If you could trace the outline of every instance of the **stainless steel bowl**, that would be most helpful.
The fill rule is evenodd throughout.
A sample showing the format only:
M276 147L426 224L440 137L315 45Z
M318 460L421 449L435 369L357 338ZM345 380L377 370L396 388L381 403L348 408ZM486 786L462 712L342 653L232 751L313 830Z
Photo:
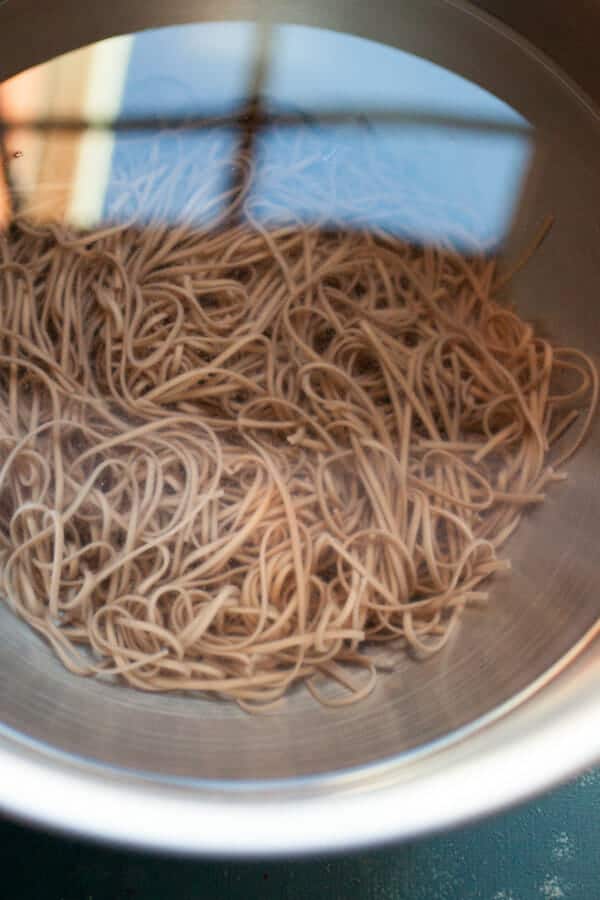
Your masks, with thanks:
M424 663L405 661L395 673L384 677L370 699L348 709L324 710L298 691L278 714L252 718L227 705L191 698L154 696L74 677L64 671L47 647L4 607L0 607L0 808L14 816L109 840L192 853L250 855L320 851L414 836L491 812L545 788L600 758L600 574L596 554L596 533L600 517L600 429L596 426L587 444L570 465L570 485L556 488L545 506L528 517L508 549L515 566L510 578L496 580L490 610L467 612L454 640L441 654ZM552 334L595 355L600 348L598 292L600 285L600 121L588 96L600 100L600 72L593 65L600 10L578 1L571 8L572 31L562 29L560 3L527 5L543 11L545 27L517 5L487 2L490 12L502 12L533 44L474 7L442 2L349 2L253 4L238 0L223 3L147 0L92 2L5 0L0 5L0 79L64 51L114 34L192 20L269 18L350 32L426 56L501 96L544 135L515 228L521 238L544 213L553 212L558 223L540 253L515 283L516 299L524 316L541 319ZM533 47L537 42L561 65L559 70Z

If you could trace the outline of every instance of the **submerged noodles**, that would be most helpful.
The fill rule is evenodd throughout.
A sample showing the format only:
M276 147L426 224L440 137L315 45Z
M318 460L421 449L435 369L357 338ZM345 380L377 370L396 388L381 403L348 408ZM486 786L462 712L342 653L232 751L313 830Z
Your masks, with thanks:
M495 261L438 247L415 247L384 232L226 224L208 233L181 227L116 227L83 234L62 225L16 219L0 238L0 589L13 610L48 640L65 665L74 673L112 675L142 689L201 691L233 699L249 709L275 701L300 680L323 702L336 705L368 695L378 675L372 646L390 640L420 656L442 647L464 606L486 600L484 580L507 564L496 555L528 507L539 502L589 425L599 389L595 367L584 354L545 341L496 297Z

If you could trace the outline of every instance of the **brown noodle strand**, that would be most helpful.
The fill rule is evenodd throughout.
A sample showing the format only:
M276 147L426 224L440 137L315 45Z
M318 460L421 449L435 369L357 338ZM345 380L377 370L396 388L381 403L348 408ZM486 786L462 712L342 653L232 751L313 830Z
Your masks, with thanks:
M529 505L540 503L558 468L578 449L590 426L599 394L597 370L585 353L551 345L494 298L513 273L497 278L494 260L463 256L448 247L417 248L386 233L260 223L243 193L230 197L250 225L227 225L223 216L209 233L185 227L118 225L82 235L62 224L15 220L0 238L0 553L2 589L12 609L47 639L65 666L75 674L113 676L143 690L207 692L236 700L244 709L268 708L299 680L323 703L337 707L370 694L379 671L368 644L399 639L419 657L436 652L446 643L465 606L488 600L478 584L508 565L495 555Z

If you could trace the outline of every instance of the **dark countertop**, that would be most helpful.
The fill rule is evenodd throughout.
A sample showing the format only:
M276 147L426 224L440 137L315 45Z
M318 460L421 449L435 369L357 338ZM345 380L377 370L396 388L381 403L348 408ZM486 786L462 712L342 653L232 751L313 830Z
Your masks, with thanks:
M4 878L0 896L9 900L167 900L171 897L181 900L244 900L277 898L281 900L452 900L600 900L600 769L593 771L531 803L471 827L412 844L343 856L296 861L245 863L218 861L195 861L128 852L48 834L0 819L0 863Z

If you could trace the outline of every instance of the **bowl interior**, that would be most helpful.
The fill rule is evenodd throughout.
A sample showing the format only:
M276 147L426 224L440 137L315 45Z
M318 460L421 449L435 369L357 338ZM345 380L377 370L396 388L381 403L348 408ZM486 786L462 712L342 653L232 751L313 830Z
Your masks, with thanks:
M527 514L504 552L513 562L512 572L494 580L488 609L467 611L448 645L438 655L420 663L400 655L393 672L381 676L375 692L360 704L335 710L319 707L303 689L294 690L277 712L252 717L230 704L193 697L144 694L119 686L75 677L64 670L47 646L0 604L0 727L56 750L99 763L153 774L211 780L282 778L336 771L430 748L518 697L585 635L600 614L596 530L600 515L600 428L596 426L585 445L568 466L569 481L549 488L547 503ZM499 178L507 140L525 123L528 147L513 183L503 169L502 191L510 193L511 205L494 219L492 237L508 256L524 244L548 212L556 223L540 250L514 281L513 296L522 317L542 323L545 334L594 355L600 349L600 317L596 306L600 281L600 180L592 165L600 156L600 132L596 118L558 76L507 35L459 8L423 5L424 32L411 26L410 8L375 25L348 20L346 28L432 59L444 67L433 74L435 109L424 100L417 62L357 40L323 32L278 32L276 45L272 93L279 102L304 109L315 99L324 108L345 107L360 93L357 69L371 86L353 108L355 115L381 97L382 84L410 70L415 78L402 100L403 115L455 116L459 122L415 126L422 130L411 138L433 151L437 141L454 148L448 157L430 158L428 174L446 164L455 174L470 152L487 160L482 185ZM473 106L456 104L454 72L501 98L517 114L484 131L481 122L464 126L469 117L488 116ZM210 39L215 70L230 76L244 51L222 25L222 46ZM180 108L181 74L169 93L167 63L154 57L147 65L164 80L156 95ZM293 50L312 43L323 52L293 61ZM322 77L306 88L307 68L323 66ZM282 8L281 20L301 21L301 14L292 16ZM485 226L496 208L483 204ZM488 156L490 134L496 134L492 155ZM369 76L371 59L382 60ZM460 142L470 127L471 144ZM466 183L456 175L455 189ZM400 132L389 132L392 144ZM439 86L451 84L444 96ZM408 170L398 177L413 178Z

